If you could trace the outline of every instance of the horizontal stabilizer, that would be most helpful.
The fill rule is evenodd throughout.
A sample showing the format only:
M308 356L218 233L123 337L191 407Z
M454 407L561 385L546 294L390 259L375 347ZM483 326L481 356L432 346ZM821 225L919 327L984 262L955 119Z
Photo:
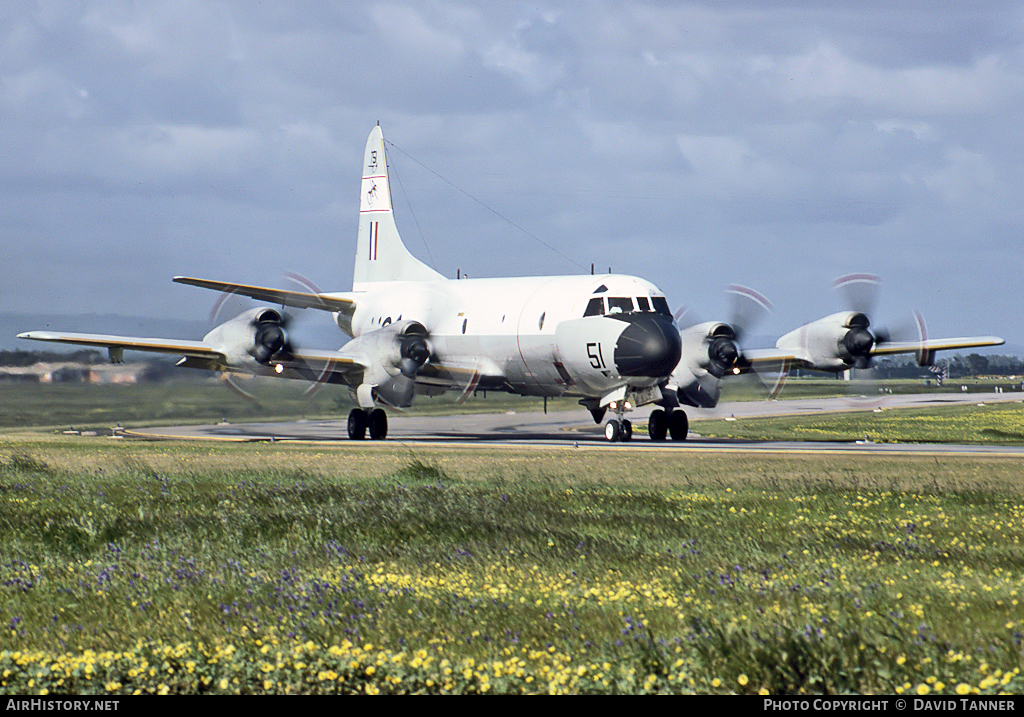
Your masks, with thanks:
M350 313L355 305L353 299L336 295L284 290L228 282L224 282L188 277L178 276L173 278L174 282L252 298L258 301L297 308L310 308L333 312Z

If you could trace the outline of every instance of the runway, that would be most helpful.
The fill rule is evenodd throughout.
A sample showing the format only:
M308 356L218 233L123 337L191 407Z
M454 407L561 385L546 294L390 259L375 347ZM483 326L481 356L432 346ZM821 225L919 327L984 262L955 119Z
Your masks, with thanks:
M701 438L699 425L702 420L827 413L833 412L961 405L1024 400L1024 393L995 394L930 394L896 395L858 399L845 398L723 403L714 409L686 409L691 421L691 434L686 442L654 442L641 435L626 443L607 443L601 425L596 425L585 410L450 415L438 416L408 416L389 411L389 433L386 442L362 441L358 445L425 444L460 446L582 447L623 450L715 451L889 453L1024 456L1024 447L935 444L899 444L858 441L842 442L788 442ZM335 442L349 444L345 417L333 420L253 423L221 423L209 425L155 427L126 431L124 435L145 439ZM651 408L628 414L634 425L645 425Z

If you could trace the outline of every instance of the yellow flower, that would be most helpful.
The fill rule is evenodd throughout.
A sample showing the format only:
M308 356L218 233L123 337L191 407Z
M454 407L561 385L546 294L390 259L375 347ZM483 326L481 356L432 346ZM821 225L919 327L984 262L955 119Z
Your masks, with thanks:
M748 678L745 674L741 674L738 678L738 683L742 686L746 686L748 683Z

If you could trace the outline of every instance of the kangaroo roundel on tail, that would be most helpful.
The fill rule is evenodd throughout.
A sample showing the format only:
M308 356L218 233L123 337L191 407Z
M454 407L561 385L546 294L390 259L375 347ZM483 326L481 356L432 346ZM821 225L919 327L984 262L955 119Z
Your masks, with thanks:
M401 239L394 219L382 131L379 126L375 126L369 136L364 152L363 173L360 194L360 214L353 282L353 291L365 291L369 283L402 281L433 281L445 278L409 253Z

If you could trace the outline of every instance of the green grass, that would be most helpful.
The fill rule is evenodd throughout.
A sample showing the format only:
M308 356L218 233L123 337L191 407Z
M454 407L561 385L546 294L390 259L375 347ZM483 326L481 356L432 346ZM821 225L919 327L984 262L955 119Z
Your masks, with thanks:
M138 427L167 424L208 423L226 419L232 422L344 418L352 407L347 390L327 385L307 396L305 383L262 379L251 388L258 401L244 398L225 387L217 379L199 380L192 374L179 380L129 385L47 384L0 383L0 429L65 429L69 427L106 433L115 425ZM461 404L453 394L432 398L419 396L413 407L405 411L404 415L446 415L454 413L543 411L544 400L490 392L467 397ZM846 383L832 379L795 379L787 383L781 399L843 397L877 390L877 384ZM753 377L744 376L724 382L722 401L761 400L765 398L765 388ZM883 384L894 393L959 392L961 383L949 384L941 389L926 389L917 381L893 381ZM548 400L548 410L575 410L585 415L574 398ZM974 381L968 384L971 390L992 390L987 384Z
M1013 402L984 405L949 406L935 409L900 409L877 412L867 411L816 415L752 418L733 421L702 421L694 425L694 430L702 436L756 440L847 441L868 439L875 442L989 444L1024 444L1024 402Z
M842 380L831 376L788 378L778 398L783 401L787 400L813 398L841 398L879 395L880 388L888 394L902 395L911 394L938 394L961 393L964 386L970 393L986 393L991 394L994 386L1000 386L1009 391L1022 384L1018 377L992 378L962 378L947 380L941 387L932 383L928 385L921 379L895 379L880 381L858 379L851 381ZM738 377L730 377L723 381L721 401L754 401L766 399L768 388L754 374L745 374Z
M264 380L252 392L258 400L246 399L212 379L208 381L178 381L117 385L0 383L0 428L68 428L107 431L117 424L136 426L214 422L225 418L231 421L260 421L325 418L344 418L352 407L347 390L332 386L324 387L310 395L305 395L306 383ZM543 400L491 393L468 397L463 403L456 403L457 396L420 397L415 406L406 412L410 415L543 410ZM574 399L549 400L549 408L579 408Z
M0 442L0 693L260 692L851 692L1022 692L1021 593L1024 588L1024 482L1015 459L869 456L729 456L651 452L642 471L629 453L592 448L397 451L388 445L334 446L144 443L25 436Z

